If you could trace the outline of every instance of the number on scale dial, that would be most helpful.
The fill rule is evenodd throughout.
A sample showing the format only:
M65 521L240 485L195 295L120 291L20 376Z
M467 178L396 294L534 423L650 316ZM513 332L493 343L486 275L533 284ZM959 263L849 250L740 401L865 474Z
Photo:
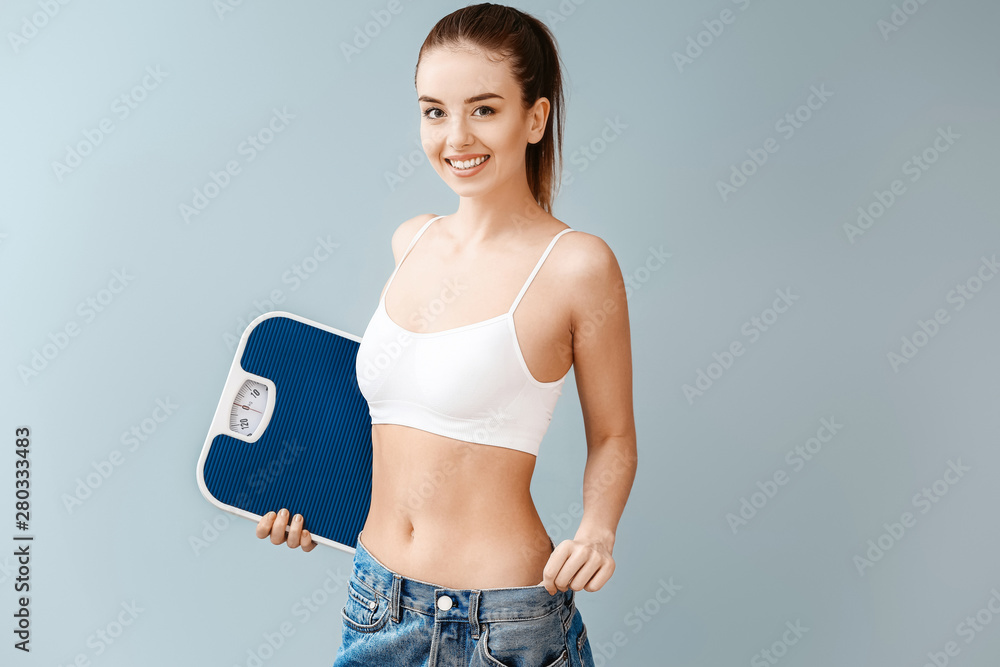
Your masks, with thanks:
M231 410L230 429L246 436L252 436L263 417L268 398L268 390L266 385L253 380L246 380L237 395Z

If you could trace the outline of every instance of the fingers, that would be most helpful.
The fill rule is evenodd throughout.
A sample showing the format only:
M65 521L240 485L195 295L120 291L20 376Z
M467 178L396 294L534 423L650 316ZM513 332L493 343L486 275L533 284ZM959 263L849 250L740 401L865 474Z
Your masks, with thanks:
M301 546L303 552L308 552L315 548L316 544L312 539L311 534L308 530L304 529L304 518L298 513L293 519L292 528L290 531L288 545L293 548L297 546ZM293 536L294 534L295 544L293 544Z
M557 545L551 554L543 570L543 579L542 584L550 595L554 595L558 590L555 584L555 579L572 550L572 543L567 547L567 542L565 541Z
M287 542L287 546L290 548L297 548L300 544L302 533L304 520L302 514L295 514L290 525Z
M312 540L311 535L308 530L302 530L302 548L304 552L308 552L315 548L317 543Z
M592 585L598 583L593 580L594 575L601 570L603 563L602 559L598 557L590 557L577 572L568 586L577 591L581 590L588 586L588 583ZM592 591L597 590L603 582L595 588L593 587L586 589Z
M599 590L610 578L615 568L614 560L605 562L585 587L585 590L592 592Z
M272 544L277 545L283 543L285 540L285 530L287 526L289 513L287 509L282 508L277 514L271 529L270 535Z
M584 547L576 547L565 560L558 573L553 579L554 586L560 591L566 591L569 587L571 581L574 577L591 559L591 550Z
M262 516L256 527L256 536L262 539L269 535L271 531L272 525L276 515L276 513L272 511Z
M614 560L611 556L583 545L578 544L571 540L565 540L558 545L552 553L543 571L543 579L542 584L552 596L558 591L565 591L571 588L576 591L585 590L593 592L599 590L610 578L615 568Z
M262 516L256 527L256 536L262 539L270 535L272 544L278 545L287 542L287 546L291 548L301 547L304 552L308 552L315 548L317 543L313 541L310 532L304 529L304 516L296 513L289 524L289 511L283 508L277 512L272 511ZM286 526L288 530L286 539Z

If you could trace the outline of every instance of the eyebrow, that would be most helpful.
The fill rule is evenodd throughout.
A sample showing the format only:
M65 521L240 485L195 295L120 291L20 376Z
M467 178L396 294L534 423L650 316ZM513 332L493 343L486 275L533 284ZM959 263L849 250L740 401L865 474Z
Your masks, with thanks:
M464 103L467 105L470 104L487 99L496 98L503 100L503 97L495 93L486 92L466 99ZM418 101L436 104L445 104L441 101L426 95L423 95L418 98Z

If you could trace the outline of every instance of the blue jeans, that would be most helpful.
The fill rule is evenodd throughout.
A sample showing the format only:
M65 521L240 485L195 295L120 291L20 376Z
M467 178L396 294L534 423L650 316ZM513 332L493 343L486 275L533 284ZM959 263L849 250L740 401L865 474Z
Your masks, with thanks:
M345 606L342 611L342 641L333 667L408 666L443 667L595 667L582 616L575 603L575 592L571 589L551 595L540 585L520 587L475 589L454 589L402 576L384 566L364 548L359 534Z

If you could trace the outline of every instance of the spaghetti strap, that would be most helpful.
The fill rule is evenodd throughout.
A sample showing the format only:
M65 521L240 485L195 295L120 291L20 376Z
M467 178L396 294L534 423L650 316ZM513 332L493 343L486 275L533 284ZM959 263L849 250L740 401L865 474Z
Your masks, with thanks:
M565 233L576 230L571 228L567 228L554 236L548 245L546 249L525 282L513 303L508 313L513 314L525 292L528 288L558 239Z
M446 216L440 215L427 221L418 231L413 237L404 252L399 261L394 268L390 276L387 284L383 292L380 302L384 301L386 295L399 268L417 241L427 228L435 221Z
M399 262L401 264L418 239L430 225L433 222L445 216L443 214L429 219L418 231L411 240Z
M536 457L568 373L554 379L535 377L523 354L513 314L506 312L473 322L435 331L410 330L397 323L386 309L387 294L368 323L354 362L357 385L366 401L372 425L393 424L476 446L504 447ZM525 291L561 234L546 241L544 236L558 225L533 230L530 243L521 237L520 249L507 247L517 239L486 241L475 260L507 250L514 253L518 268L502 282L482 273L476 282L483 290L506 281L507 289L539 246L545 249L520 292ZM444 257L436 257L437 233L418 260L433 268L435 273L460 269L463 277L480 267L463 263L449 267L441 263ZM361 628L370 608L362 605L343 622ZM542 591L539 600L545 608L527 615L538 619L559 603ZM497 605L497 619L508 621L512 602L501 600ZM470 653L460 646L454 655L441 663L456 664ZM526 664L552 663L540 653L529 657ZM428 584L430 610L437 609L434 584ZM400 303L400 323L412 318L406 304ZM551 273L563 274L561 253ZM350 664L382 664L362 657ZM398 594L398 577L394 584L390 575L389 587ZM503 408L503 420L495 419L497 405ZM557 642L551 646L557 657L562 643ZM413 632L422 634L418 622ZM556 284L567 280L560 274ZM570 229L563 224L560 233ZM473 594L472 605L478 604Z

